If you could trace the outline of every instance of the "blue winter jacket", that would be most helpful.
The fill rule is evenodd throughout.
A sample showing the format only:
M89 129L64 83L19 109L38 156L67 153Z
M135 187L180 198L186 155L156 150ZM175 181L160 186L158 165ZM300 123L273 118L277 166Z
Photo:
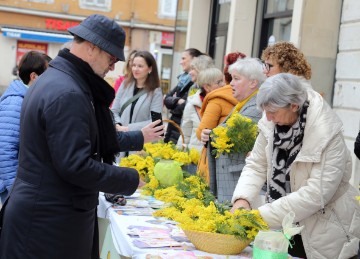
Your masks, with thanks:
M28 88L21 80L14 80L0 98L0 174L0 194L6 190L10 191L16 175L18 164L18 160L20 123L20 113L23 100Z

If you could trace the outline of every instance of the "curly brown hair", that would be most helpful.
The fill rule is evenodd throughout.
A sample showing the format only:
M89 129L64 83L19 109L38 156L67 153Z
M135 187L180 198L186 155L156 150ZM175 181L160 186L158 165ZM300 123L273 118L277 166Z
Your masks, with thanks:
M261 59L263 60L270 59L278 64L280 68L281 72L295 74L293 75L301 76L309 80L312 74L310 65L307 61L303 53L290 42L279 42L267 47L262 53Z

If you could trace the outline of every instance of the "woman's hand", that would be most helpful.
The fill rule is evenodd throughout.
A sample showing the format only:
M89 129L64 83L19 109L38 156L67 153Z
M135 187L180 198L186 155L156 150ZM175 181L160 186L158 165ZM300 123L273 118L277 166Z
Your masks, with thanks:
M140 188L144 187L146 183L140 179L139 180L138 188Z
M203 145L204 143L204 145L209 141L209 137L211 130L209 129L203 129L201 133L201 141Z
M251 210L251 207L248 201L244 199L237 199L234 203L232 209L229 211L232 213L234 213L236 209L242 208L247 210Z
M181 98L181 99L178 100L177 104L180 105L186 102L185 101L185 100Z
M129 131L128 127L126 126L121 126L118 124L116 124L116 131L120 131L125 132Z

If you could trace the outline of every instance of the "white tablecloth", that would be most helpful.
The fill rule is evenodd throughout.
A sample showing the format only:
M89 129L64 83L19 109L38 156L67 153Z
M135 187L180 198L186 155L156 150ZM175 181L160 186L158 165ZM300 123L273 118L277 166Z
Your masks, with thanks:
M156 258L170 258L174 259L187 258L195 258L198 256L207 256L207 259L246 259L251 258L251 248L249 247L244 250L240 256L230 256L210 254L197 250L190 251L152 248L138 248L132 243L133 239L127 234L129 226L143 226L160 227L157 225L151 224L146 221L150 220L155 218L148 216L130 216L120 215L111 208L111 204L105 200L104 196L100 193L99 199L98 216L104 218L108 218L110 223L109 226L114 246L118 254L127 257L137 259L144 259L148 256L160 256Z

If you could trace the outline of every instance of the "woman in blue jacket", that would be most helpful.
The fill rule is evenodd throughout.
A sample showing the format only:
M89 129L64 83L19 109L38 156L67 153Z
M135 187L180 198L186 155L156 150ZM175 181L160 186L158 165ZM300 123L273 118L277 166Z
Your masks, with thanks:
M9 193L15 178L18 165L19 140L20 124L20 112L23 99L29 86L33 83L35 79L45 71L51 58L44 54L37 51L30 51L25 53L19 64L19 76L22 80L13 80L0 99L0 130L2 133L0 136L0 194L1 202L3 204Z

